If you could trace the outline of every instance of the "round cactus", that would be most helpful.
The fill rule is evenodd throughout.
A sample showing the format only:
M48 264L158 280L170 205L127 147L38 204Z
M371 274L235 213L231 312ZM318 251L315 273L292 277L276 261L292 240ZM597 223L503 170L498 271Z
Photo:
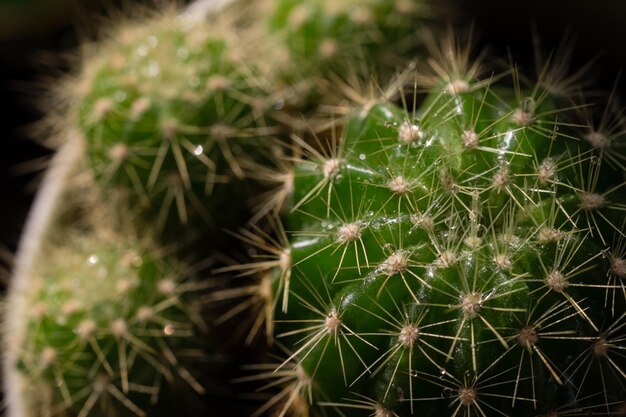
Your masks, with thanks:
M134 205L144 207L161 228L166 227L172 216L178 225L188 223L190 217L198 217L210 224L217 223L211 209L224 202L210 197L214 187L230 180L242 179L245 175L242 167L253 152L245 151L246 139L263 133L265 112L274 102L267 90L268 77L261 76L254 64L255 43L245 30L236 26L234 17L225 11L219 17L200 22L191 22L171 10L141 21L117 22L106 38L86 48L78 76L64 87L69 106L68 115L70 125L76 126L86 142L86 158L90 169L101 186L124 191ZM268 143L269 139L254 144Z
M21 397L28 399L22 407L26 415L69 414L78 416L97 415L147 415L151 405L156 404L164 387L184 383L201 393L205 390L188 370L195 352L204 345L198 331L204 324L196 303L202 284L192 281L188 270L165 260L154 248L128 234L103 230L77 230L66 230L62 241L52 241L46 244L32 268L31 283L21 296L28 308L25 313L23 335L15 365L23 383Z
M353 109L345 124L339 145L328 152L317 151L294 168L293 204L283 226L290 231L289 246L282 248L291 258L276 275L275 295L282 300L275 312L276 336L288 353L274 374L283 381L294 381L271 401L283 403L282 416L291 406L309 404L312 414L457 416L526 415L554 416L575 414L610 415L624 413L626 393L624 268L626 235L623 213L626 202L624 167L615 151L623 146L623 138L575 121L579 107L558 94L558 77L545 67L539 82L524 87L516 71L511 84L498 77L480 81L478 65L469 65L468 55L450 44L432 63L435 76L418 75L429 91L419 108L400 107L383 99Z

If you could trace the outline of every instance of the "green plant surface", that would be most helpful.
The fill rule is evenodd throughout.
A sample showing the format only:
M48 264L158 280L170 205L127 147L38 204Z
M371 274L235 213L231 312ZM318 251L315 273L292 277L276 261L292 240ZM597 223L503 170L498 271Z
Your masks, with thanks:
M385 48L389 52L390 43L406 42L410 34L414 33L416 18L427 16L427 7L424 3L413 1L372 0L363 2L351 1L336 1L318 0L305 3L289 0L273 2L271 11L268 15L268 25L271 31L282 36L291 54L299 59L308 61L313 66L321 61L332 67L332 60L339 64L339 59L344 58L349 54L362 54L369 57L384 57ZM363 58L357 55L352 58Z

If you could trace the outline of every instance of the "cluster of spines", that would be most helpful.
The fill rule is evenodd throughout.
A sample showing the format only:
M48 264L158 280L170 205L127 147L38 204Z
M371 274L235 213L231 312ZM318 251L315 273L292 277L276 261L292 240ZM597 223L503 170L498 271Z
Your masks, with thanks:
M428 96L420 108L405 110L387 102L371 102L353 112L343 128L342 141L328 152L308 148L310 156L297 164L292 176L281 174L293 191L291 210L286 216L290 242L271 251L291 257L275 275L274 319L278 339L288 346L286 360L277 367L277 376L293 382L269 402L282 402L281 416L287 414L290 401L311 402L319 413L332 406L341 414L365 409L380 417L413 412L485 416L521 412L549 415L588 413L618 415L623 412L625 395L623 246L624 168L617 155L623 143L619 117L609 120L606 112L599 123L612 128L607 131L571 122L580 106L556 94L562 74L551 72L547 63L534 87L522 88L515 70L511 88L497 78L478 81L479 65L470 65L469 57L451 50L431 63L437 76L420 77L430 83Z

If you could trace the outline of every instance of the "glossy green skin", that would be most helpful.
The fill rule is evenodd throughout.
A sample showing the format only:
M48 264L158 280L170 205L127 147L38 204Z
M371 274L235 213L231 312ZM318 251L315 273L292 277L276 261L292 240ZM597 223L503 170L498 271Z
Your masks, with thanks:
M294 210L286 218L286 229L291 231L292 266L288 312L278 314L279 334L313 381L316 402L329 403L346 414L369 415L350 406L365 398L401 415L539 415L555 410L578 410L587 407L595 413L608 413L626 398L623 355L618 351L625 348L623 283L610 268L607 253L616 252L624 233L619 206L624 204L623 173L604 164L599 152L581 139L582 132L557 126L568 117L554 100L521 100L508 90L490 87L460 93L436 92L428 97L414 116L389 103L358 110L348 119L332 171L326 159L305 161L296 168ZM606 193L606 204L598 209L581 210L581 197L585 192ZM591 346L603 334L612 344L607 354L592 355ZM410 144L400 141L406 121L421 131ZM463 132L472 129L481 137L477 146L463 146ZM538 167L549 158L557 162L553 175L540 174ZM358 222L359 233L348 239L340 227ZM335 310L342 324L329 329L327 315ZM520 106L533 111L532 119L521 119L516 111ZM432 228L415 221L419 214L430 216ZM419 330L407 339L408 323ZM599 170L595 181L587 177L589 170ZM508 167L508 176L497 176L503 166Z
M26 321L26 332L18 364L28 384L24 395L36 415L53 411L64 415L113 416L146 415L174 385L185 385L187 390L196 383L188 370L193 361L188 355L202 345L195 307L190 304L194 296L199 294L191 280L183 282L180 268L156 257L154 248L148 248L126 235L123 241L72 231L67 233L63 244L51 245L35 263L33 284L26 296L31 309ZM197 375L198 363L193 371Z

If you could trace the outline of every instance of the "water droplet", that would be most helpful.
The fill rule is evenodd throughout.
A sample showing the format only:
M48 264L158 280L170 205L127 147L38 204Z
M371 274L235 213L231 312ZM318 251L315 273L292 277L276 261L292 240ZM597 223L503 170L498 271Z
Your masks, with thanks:
M527 113L534 114L536 105L535 100L531 97L525 97L522 102L522 110Z
M394 121L393 124L394 127L397 127L398 126L398 122L396 121Z
M449 230L452 231L455 229L456 229L456 223L455 219L449 218L448 218L444 220L444 222Z
M418 371L414 370L413 369L410 373L411 376L413 377L417 377L418 375Z
M440 379L444 379L446 377L447 373L445 369L441 368L440 371Z
M391 128L392 126L390 122L386 121L385 121L383 125L384 125L385 128Z
M99 260L97 255L93 254L89 256L88 261L91 265L95 265Z
M169 324L166 324L163 328L163 333L168 336L170 336L174 334L175 333L175 329L173 325Z
M596 156L592 156L590 159L590 161L592 165L596 165L599 164L599 158Z
M443 389L441 393L441 398L448 399L453 397L454 391L450 388L447 387Z
M194 155L198 156L202 155L204 150L202 145L197 145L195 149L194 150Z
M366 155L362 153L359 155L359 159L362 160L362 161L366 159Z

